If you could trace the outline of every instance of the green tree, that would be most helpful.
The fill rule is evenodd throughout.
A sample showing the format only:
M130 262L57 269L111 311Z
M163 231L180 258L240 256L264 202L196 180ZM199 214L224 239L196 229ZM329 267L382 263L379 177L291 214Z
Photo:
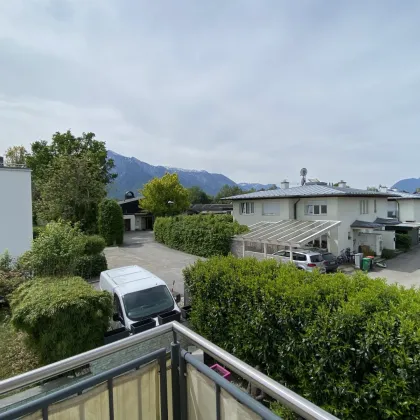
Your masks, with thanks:
M22 165L26 165L26 161L27 159L28 153L24 146L20 145L21 146L13 146L8 148L5 153L5 165L8 166Z
M78 137L74 136L69 129L66 133L56 132L53 136L50 144L44 140L37 141L31 144L31 153L27 158L27 165L32 170L34 179L42 181L47 175L48 169L56 159L62 156L88 157L90 161L96 163L101 170L102 182L106 185L110 183L117 175L111 171L115 166L113 160L107 158L107 152L105 142L99 141L95 139L95 134L91 132L85 133Z
M206 194L204 190L203 190L198 186L193 186L189 188L188 187L189 200L191 204L207 204L211 203L212 199Z
M215 201L218 202L224 202L220 199L224 198L242 194L245 192L238 186L236 185L231 185L225 184L220 190L215 197Z
M99 211L98 224L99 232L105 240L107 245L111 246L115 244L120 245L123 243L124 228L124 224L122 208L115 200L109 199L105 199L100 203L99 207Z
M180 184L178 176L176 173L167 173L161 178L155 178L144 185L142 190L139 191L144 198L140 200L140 206L151 213L155 216L167 216L179 214L186 210L190 206L189 195L189 191Z
M95 160L91 159L90 155L78 157L70 155L67 156L63 155L54 159L50 166L45 170L45 179L38 184L39 199L35 205L38 219L45 221L56 221L60 219L70 222L74 224L79 222L83 231L90 232L95 232L97 229L98 204L106 197L106 189L103 180L103 176L102 169Z
M276 184L272 184L268 189L269 190L274 190L278 189L277 185Z

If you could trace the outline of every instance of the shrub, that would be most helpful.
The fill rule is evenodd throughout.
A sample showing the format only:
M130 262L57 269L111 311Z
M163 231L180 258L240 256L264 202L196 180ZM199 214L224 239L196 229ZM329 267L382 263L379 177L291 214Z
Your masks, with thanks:
M33 239L35 240L42 232L45 228L44 226L34 226L33 229Z
M28 343L40 356L44 363L51 363L91 349L103 344L104 334L107 330L113 309L111 295L107 292L100 292L95 290L79 277L71 277L58 281L54 278L41 278L30 281L24 284L13 293L11 301L12 315L12 323L17 329L28 333Z
M91 236L86 236L84 239L85 242L84 247L84 254L87 255L92 255L99 254L103 251L106 246L106 244L105 240L102 236L96 235L89 235Z
M9 296L22 284L28 280L21 273L17 271L13 271L3 272L0 271L0 296L4 297L8 301Z
M103 253L92 255L84 255L78 258L75 264L74 271L74 275L79 276L87 280L99 276L101 272L108 269L106 257Z
M382 258L391 259L395 257L395 251L391 249L388 249L384 248L382 252Z
M208 257L216 255L227 255L230 251L231 238L236 234L245 231L249 228L240 225L234 221L232 215L196 215L192 216L177 216L173 217L157 218L154 225L155 240L172 248L180 250L197 256Z
M407 234L396 233L396 248L404 251L408 251L411 247L411 237Z
M100 203L99 210L98 224L99 232L105 240L107 246L111 246L115 244L120 245L123 243L124 227L124 223L122 209L115 200L110 199L106 199Z
M25 260L26 268L30 268L34 271L35 275L47 276L48 275L67 275L73 273L75 261L83 254L85 245L84 236L79 229L66 222L50 222L40 234L33 242L31 251L20 261Z
M264 372L342 419L369 418L420 418L420 401L418 397L420 382L420 291L387 284L384 279L372 279L363 273L347 276L341 273L326 275L298 270L290 264L279 264L273 260L238 259L228 256L197 262L183 271L192 299L191 323L195 330L216 344L253 366L260 365Z
M10 252L6 249L3 254L0 254L0 271L7 272L12 270L14 265L13 260L13 259L9 253Z

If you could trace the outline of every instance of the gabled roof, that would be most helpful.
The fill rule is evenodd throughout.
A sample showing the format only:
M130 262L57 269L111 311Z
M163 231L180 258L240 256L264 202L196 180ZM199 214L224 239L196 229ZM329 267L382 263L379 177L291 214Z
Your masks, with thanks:
M321 185L303 185L305 186L294 187L286 189L281 189L262 191L234 196L225 198L231 200L254 199L261 199L269 198L267 199L293 197L297 198L304 197L337 197L356 196L379 197L386 198L394 195L394 193L382 192L349 188L345 187L345 188Z
M398 191L392 190L388 190L388 193L390 193L394 195L389 197L391 198L389 199L396 199L394 200L403 199L420 199L420 194L414 194Z

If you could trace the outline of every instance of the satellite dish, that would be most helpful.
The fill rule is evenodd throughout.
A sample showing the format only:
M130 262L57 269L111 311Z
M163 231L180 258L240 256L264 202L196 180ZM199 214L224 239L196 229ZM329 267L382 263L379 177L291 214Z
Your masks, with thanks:
M300 171L300 175L302 176L301 183L302 186L305 185L306 181L306 177L307 173L308 172L306 168L302 168Z

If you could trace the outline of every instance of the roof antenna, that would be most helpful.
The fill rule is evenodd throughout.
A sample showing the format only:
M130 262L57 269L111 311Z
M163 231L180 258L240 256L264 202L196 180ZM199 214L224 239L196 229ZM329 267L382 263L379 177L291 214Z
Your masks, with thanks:
M300 171L300 174L302 178L301 181L301 186L304 186L306 184L306 180L307 170L306 168L302 168Z

